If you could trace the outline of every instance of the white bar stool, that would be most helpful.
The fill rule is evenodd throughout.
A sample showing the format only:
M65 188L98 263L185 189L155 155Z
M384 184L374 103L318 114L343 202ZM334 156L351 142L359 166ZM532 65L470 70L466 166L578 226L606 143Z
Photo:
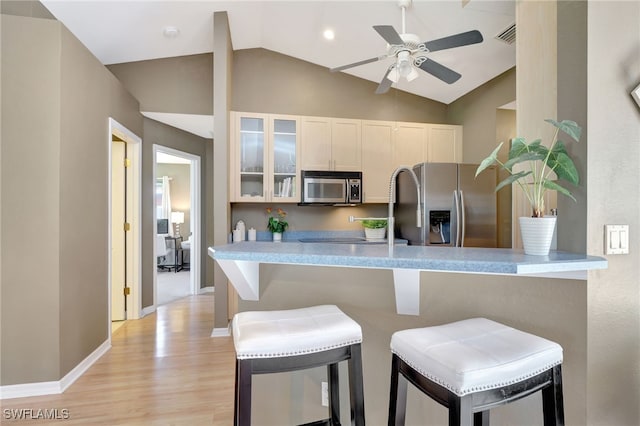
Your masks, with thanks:
M258 311L242 312L235 315L232 322L232 327L236 356L236 372L234 425L239 426L249 426L251 422L251 397L252 375L300 370L327 365L329 392L329 418L309 424L318 425L340 425L338 366L339 361L348 360L351 413L351 424L365 426L361 351L362 333L360 325L354 321L334 305L324 305L299 309L275 311Z
M449 425L489 425L489 409L520 399L540 390L542 394L544 425L564 425L561 364L563 360L562 347L556 343L484 318L475 318L438 326L398 331L391 337L392 364L389 415L388 422L390 426L404 425L406 405L407 383L410 382L428 396L449 409Z

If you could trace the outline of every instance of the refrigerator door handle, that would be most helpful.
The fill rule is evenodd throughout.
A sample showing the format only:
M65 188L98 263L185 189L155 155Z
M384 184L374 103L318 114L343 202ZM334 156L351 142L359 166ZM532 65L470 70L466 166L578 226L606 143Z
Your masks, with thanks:
M460 237L460 242L459 246L464 247L465 234L466 222L466 215L464 199L463 191L461 190L459 191L460 197L460 203L461 229L462 229Z
M460 245L460 234L461 230L460 213L460 208L457 190L454 190L453 193L454 202L455 206L456 222L456 232L455 241L453 242L453 246L455 247L459 247Z

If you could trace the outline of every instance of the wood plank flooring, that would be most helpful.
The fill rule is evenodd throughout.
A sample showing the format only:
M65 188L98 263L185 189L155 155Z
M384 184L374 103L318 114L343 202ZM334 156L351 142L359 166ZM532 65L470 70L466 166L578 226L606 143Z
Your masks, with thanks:
M139 320L128 321L113 334L111 349L62 394L1 400L0 424L39 425L53 424L62 425L206 425L227 426L233 423L235 353L231 337L210 338L213 327L213 294L204 294L185 298L159 307L157 312ZM8 420L5 409L32 409L35 414L38 409L57 409L61 417L64 409L68 410L69 418L65 420Z

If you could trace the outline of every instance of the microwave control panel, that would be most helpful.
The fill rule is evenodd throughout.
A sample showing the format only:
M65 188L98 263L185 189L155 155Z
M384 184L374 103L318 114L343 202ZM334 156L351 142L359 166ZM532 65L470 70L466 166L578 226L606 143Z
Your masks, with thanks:
M349 191L348 195L349 199L348 202L353 203L361 203L361 196L362 192L361 187L361 179L348 179L348 191Z

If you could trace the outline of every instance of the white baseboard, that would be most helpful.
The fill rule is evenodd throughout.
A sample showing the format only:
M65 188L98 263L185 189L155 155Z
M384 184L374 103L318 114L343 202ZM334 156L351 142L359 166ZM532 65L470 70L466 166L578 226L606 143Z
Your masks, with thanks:
M228 327L224 328L215 328L212 330L211 337L227 337L231 336L230 327L229 325Z
M6 399L26 397L56 394L62 393L81 376L103 355L112 347L108 339L96 349L61 379L62 380L56 381L22 384L0 386L0 399Z
M212 286L208 286L199 289L198 294L214 293L215 292L215 288Z
M141 314L141 318L145 317L145 316L155 312L155 305L151 305L142 309Z

